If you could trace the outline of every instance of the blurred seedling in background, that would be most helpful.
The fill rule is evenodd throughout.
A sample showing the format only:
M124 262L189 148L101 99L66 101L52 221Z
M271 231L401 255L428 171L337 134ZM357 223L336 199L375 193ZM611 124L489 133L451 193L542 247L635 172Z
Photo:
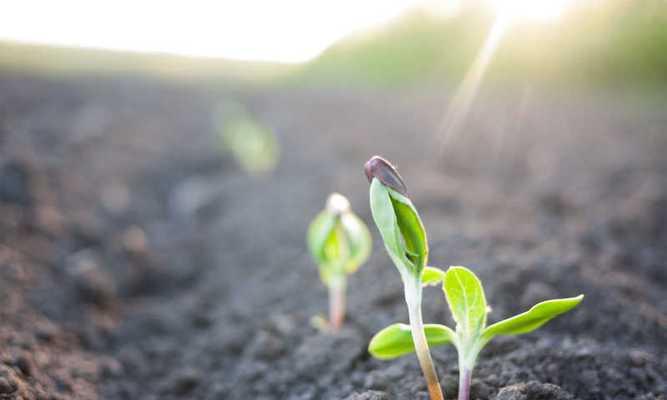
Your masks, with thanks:
M221 150L225 153L231 153L242 169L252 175L264 175L273 171L277 165L280 155L280 148L274 133L267 127L263 125L248 112L241 104L229 101L221 106L214 116L214 121L220 141Z
M423 323L421 306L422 298L422 281L428 258L428 245L425 229L415 207L407 195L407 189L402 179L394 167L382 157L374 156L365 165L365 172L370 184L370 204L373 218L384 242L386 250L399 272L403 282L405 299L407 304L410 325L405 327L405 333L410 337L410 343L414 343L412 349L416 354L426 381L431 400L443 400L443 393L432 360Z
M340 194L334 193L329 196L325 209L316 216L309 228L307 235L308 246L313 258L318 265L322 282L329 288L329 320L327 324L323 318L313 320L319 327L336 331L342 326L346 311L346 298L347 276L353 273L366 261L370 254L372 246L372 240L368 229L364 222L351 211L349 200Z
M456 326L455 331L445 325L431 324L425 325L425 334L429 345L436 346L452 343L458 351L459 375L459 385L458 400L469 400L472 373L478 356L483 347L496 336L518 335L534 331L555 317L573 309L583 300L583 294L576 297L543 301L523 313L487 326L487 317L488 309L484 292L481 282L474 273L465 267L456 266L448 268L447 272L429 266L422 276L422 284L433 285L442 282L442 287ZM399 357L414 352L416 347L413 341L409 326L404 324L393 324L376 334L370 342L369 351L374 357L385 360Z

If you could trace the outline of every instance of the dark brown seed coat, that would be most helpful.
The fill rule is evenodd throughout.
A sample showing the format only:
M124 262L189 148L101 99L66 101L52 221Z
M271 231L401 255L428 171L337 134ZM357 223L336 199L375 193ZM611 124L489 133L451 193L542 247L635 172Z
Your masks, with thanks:
M402 178L393 165L385 159L379 156L374 156L364 165L364 171L370 183L374 177L376 178L382 183L387 186L404 195L407 195L407 188Z

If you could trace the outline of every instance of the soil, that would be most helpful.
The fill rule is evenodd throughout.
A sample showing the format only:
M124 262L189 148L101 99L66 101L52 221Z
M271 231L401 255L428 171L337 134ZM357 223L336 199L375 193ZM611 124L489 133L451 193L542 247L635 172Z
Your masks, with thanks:
M365 348L371 336L386 325L408 320L400 280L374 230L374 254L349 283L349 319L339 334L321 333L310 325L311 316L325 312L328 298L304 244L306 227L332 190L348 195L356 212L372 226L362 165L371 155L380 154L397 163L429 232L432 265L467 265L484 281L493 321L523 310L541 300L559 296L587 295L579 308L529 335L495 340L483 351L473 377L473 399L665 399L667 362L667 117L665 103L636 103L617 95L547 92L536 89L506 89L482 95L463 130L446 138L438 129L449 96L446 90L383 91L328 89L287 89L190 85L127 77L48 79L4 73L0 81L0 399L348 399L428 399L414 355L389 362L371 359ZM260 122L275 131L283 153L277 169L268 176L248 176L217 145L213 114L231 100L245 105ZM432 350L447 398L456 396L456 356L451 347ZM429 288L424 299L425 321L451 324L441 291Z

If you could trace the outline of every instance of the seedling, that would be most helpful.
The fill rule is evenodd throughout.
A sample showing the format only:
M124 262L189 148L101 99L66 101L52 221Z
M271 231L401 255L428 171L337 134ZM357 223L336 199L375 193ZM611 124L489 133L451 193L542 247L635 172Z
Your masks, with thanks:
M321 280L329 289L329 320L328 327L333 330L338 330L342 325L345 316L347 275L354 273L367 259L370 254L372 242L368 229L362 220L351 211L349 201L343 196L334 192L328 199L326 208L316 216L308 229L307 240L310 251L319 268Z
M220 142L220 150L224 153L230 153L236 160L241 168L250 175L257 176L267 175L273 171L279 162L280 154L280 147L274 132L262 123L239 103L230 101L224 103L220 111L214 112L214 122Z
M444 398L430 353L422 317L421 305L422 297L422 281L428 258L428 245L425 229L417 211L407 194L406 186L395 168L383 158L375 156L365 164L365 173L370 182L370 202L373 218L383 239L387 252L398 270L403 281L405 298L408 310L410 325L404 328L408 341L412 346L411 351L415 351L432 400L443 400Z
M427 274L423 274L423 283L431 285L441 282L446 299L456 325L455 331L444 325L427 324L425 332L428 343L433 346L437 346L452 343L458 351L459 375L459 387L458 400L469 400L472 373L477 357L484 346L492 339L497 336L517 335L532 332L557 316L571 310L583 300L583 294L576 297L550 300L538 303L527 311L515 316L487 326L487 317L488 309L482 284L475 274L466 267L450 267L446 272L429 266ZM416 348L410 334L410 327L404 324L394 324L379 332L373 337L369 346L369 352L375 357L381 359L391 359L412 353Z

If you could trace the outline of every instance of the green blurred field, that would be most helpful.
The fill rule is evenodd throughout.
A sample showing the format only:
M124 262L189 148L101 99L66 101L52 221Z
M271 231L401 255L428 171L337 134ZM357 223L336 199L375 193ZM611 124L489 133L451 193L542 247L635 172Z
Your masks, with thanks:
M242 62L217 59L202 59L154 54L150 55L92 50L31 46L5 43L0 45L0 68L36 71L49 74L101 74L134 73L200 80L258 81L292 85L360 86L389 87L459 82L480 48L493 22L493 17L482 9L472 8L454 18L440 19L422 12L405 15L377 31L360 34L337 43L312 62L299 66ZM656 89L667 85L667 2L659 0L609 0L598 2L597 6L580 7L553 24L526 23L514 26L506 34L489 68L486 80L490 82L520 82L564 86Z
M604 1L597 7L583 8L566 15L554 24L526 23L513 26L503 39L489 68L487 79L494 81L526 82L620 87L635 86L663 86L667 84L667 2L651 0L633 1ZM471 10L465 14L446 20L438 19L423 13L407 15L384 30L345 41L331 48L305 69L305 79L315 82L326 81L365 83L383 86L434 81L459 82L476 55L493 23L493 17L481 10Z
M0 41L0 70L27 72L54 76L115 75L121 74L154 76L170 79L179 79L191 81L210 80L261 82L277 80L294 70L293 66L274 63L249 62L214 58L200 58L156 53L150 54L81 48L74 48L16 43Z

